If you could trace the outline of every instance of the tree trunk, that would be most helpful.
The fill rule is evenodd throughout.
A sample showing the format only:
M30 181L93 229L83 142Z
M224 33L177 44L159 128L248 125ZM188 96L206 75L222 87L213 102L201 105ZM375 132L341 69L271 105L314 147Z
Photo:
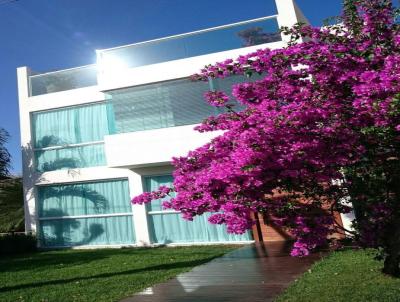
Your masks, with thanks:
M388 243L386 248L387 256L385 257L384 264L383 273L396 277L400 277L400 220L396 219L392 225L391 233L389 238L387 238L387 243Z

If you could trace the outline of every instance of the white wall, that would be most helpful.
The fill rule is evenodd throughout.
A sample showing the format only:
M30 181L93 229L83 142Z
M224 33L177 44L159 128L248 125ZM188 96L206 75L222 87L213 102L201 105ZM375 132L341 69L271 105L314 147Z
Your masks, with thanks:
M169 163L174 156L186 156L187 152L203 145L210 141L210 140L221 132L205 133L200 133L193 130L194 125L187 126L183 126L141 131L105 136L105 146L107 162L109 167L124 167L150 166L162 163Z

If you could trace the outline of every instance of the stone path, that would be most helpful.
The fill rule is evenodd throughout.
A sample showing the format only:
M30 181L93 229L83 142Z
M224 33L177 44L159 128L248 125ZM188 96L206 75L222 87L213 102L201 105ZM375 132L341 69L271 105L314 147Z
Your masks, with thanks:
M246 302L271 301L291 283L309 268L311 264L320 259L321 253L302 258L290 257L289 253L290 247L288 243L277 242L264 245L255 244L242 247L208 263L194 268L190 272L184 273L164 283L158 284L120 302L222 302Z

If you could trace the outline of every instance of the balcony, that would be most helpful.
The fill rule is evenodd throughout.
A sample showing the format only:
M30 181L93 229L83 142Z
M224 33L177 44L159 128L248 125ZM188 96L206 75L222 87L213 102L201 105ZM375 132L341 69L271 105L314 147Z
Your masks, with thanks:
M119 47L102 50L98 50L98 62L101 72L111 74L122 70L187 58L236 49L274 42L281 41L281 37L276 15L275 15L217 27L158 39Z
M29 97L98 85L98 72L107 76L109 86L101 86L102 90L109 90L117 86L124 87L139 85L137 83L122 84L118 81L139 78L123 72L139 67L210 54L281 41L277 19L277 15L265 17L178 35L98 51L98 64L90 65L69 69L43 73L34 73L29 76ZM149 72L152 82L160 81L154 77L154 71ZM142 78L146 77L138 68ZM156 69L162 73L164 73L164 69ZM182 76L172 76L169 78L178 78ZM181 65L182 73L190 74L183 70ZM191 65L191 72L196 71ZM118 85L113 82L117 81Z
M30 75L29 78L30 96L34 96L56 92L64 91L69 90L97 85L97 65L88 65L81 67L57 71Z

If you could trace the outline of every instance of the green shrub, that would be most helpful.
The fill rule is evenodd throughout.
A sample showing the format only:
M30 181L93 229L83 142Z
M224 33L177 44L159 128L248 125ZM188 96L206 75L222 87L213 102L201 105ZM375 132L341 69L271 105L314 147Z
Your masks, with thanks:
M24 225L24 212L23 189L22 182L21 178L8 178L6 179L0 179L0 233L17 232L22 232L25 230Z
M2 236L0 236L0 254L10 254L25 253L29 252L36 251L37 247L36 246L36 237L32 235L10 233Z

